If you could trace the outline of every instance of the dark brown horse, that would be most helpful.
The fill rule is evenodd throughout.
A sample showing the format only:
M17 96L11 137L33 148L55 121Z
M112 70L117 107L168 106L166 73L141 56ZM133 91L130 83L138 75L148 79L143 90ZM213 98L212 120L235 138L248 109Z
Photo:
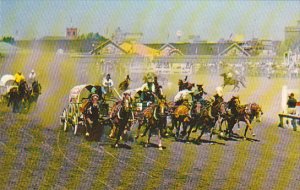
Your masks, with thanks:
M42 88L39 82L38 81L34 81L32 84L32 94L31 92L32 96L32 101L37 101L38 98L41 93L41 90Z
M122 135L123 137L126 127L131 127L131 120L134 120L134 116L132 108L132 101L130 97L130 94L124 94L124 96L122 100L118 102L115 103L112 109L112 111L110 115L113 125L112 132L110 136L111 137L114 135L115 131L114 132L114 127L117 132L116 135L116 141L114 146L117 148L119 146L119 142Z
M18 89L18 92L22 103L21 105L25 108L23 109L28 109L30 104L31 94L31 90L28 85L26 81L24 81L24 80L20 82Z
M197 137L197 141L199 141L202 139L201 138L205 132L209 132L210 134L210 140L212 139L214 123L214 119L211 115L211 103L208 101L206 100L202 102L203 103L198 102L195 104L191 111L191 124L188 134L187 141L192 130L192 128L196 128L192 131L196 132L199 127L201 130L201 132L198 138Z
M12 105L12 109L13 113L17 113L21 111L20 109L21 99L20 95L19 94L18 87L16 86L14 87L12 87L9 91L7 95L8 95L8 102L7 106L10 107L8 106Z
M252 133L252 136L256 136L255 135L252 130L252 128L253 128L251 124L255 117L257 122L261 122L261 116L263 113L261 108L262 107L255 103L245 104L247 105L241 105L238 97L233 97L228 103L228 107L231 111L231 114L229 115L228 124L228 131L229 135L233 133L232 130L235 124L240 122L241 121L246 123L246 128L244 134L244 139L246 139L247 132L249 129Z

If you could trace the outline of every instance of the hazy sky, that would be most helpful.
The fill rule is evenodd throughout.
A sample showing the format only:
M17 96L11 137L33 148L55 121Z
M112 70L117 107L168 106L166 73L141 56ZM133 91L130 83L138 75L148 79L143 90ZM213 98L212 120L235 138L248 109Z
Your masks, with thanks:
M0 0L0 36L7 35L17 36L17 38L39 38L48 35L65 36L65 27L73 26L79 28L80 33L97 32L105 36L110 35L119 25L124 32L143 32L143 41L146 42L176 41L176 31L182 31L182 39L186 39L189 35L193 34L200 35L200 38L204 40L216 41L222 38L228 39L233 32L233 37L239 36L240 38L249 39L253 36L266 39L280 40L284 40L284 27L290 25L296 25L298 20L300 20L300 1L203 1L196 1L156 0L146 1L142 0L122 1L111 0L101 1L86 1L66 0L62 1L42 0Z

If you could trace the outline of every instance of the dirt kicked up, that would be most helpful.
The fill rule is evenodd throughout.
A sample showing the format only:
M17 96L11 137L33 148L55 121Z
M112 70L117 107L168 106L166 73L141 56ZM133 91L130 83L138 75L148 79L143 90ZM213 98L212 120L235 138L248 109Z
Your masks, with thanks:
M242 104L256 102L261 105L264 112L262 123L254 123L255 141L227 141L221 140L214 136L215 146L204 142L200 145L177 142L172 138L163 138L164 152L152 147L144 148L145 137L133 142L127 143L132 149L116 149L111 147L112 142L107 137L98 142L92 142L86 141L82 133L75 137L70 131L65 133L59 124L59 116L66 105L69 91L73 86L86 83L97 83L105 74L96 59L92 58L73 59L68 55L59 55L35 51L16 55L2 60L0 64L0 74L13 74L20 70L27 76L33 67L42 86L42 93L38 100L37 104L33 106L28 114L13 114L4 104L0 109L0 189L93 189L259 189L295 189L300 188L300 133L277 127L279 121L277 116L281 109L281 86L286 85L290 88L300 88L300 79L279 78L269 79L265 77L246 77L246 88L241 88L238 93L231 92L231 87L225 87L224 92L226 102L233 95L239 95ZM209 94L213 94L216 87L222 84L222 77L213 73L189 75L189 81L197 83L203 83L205 89ZM177 91L177 81L185 76L172 75L167 77L168 83L162 87L168 99L172 101ZM121 69L114 69L110 74L117 85L129 74ZM135 79L131 85L135 87L142 85L143 74L131 76ZM234 131L240 134L244 132L244 126ZM210 138L206 135L204 139Z

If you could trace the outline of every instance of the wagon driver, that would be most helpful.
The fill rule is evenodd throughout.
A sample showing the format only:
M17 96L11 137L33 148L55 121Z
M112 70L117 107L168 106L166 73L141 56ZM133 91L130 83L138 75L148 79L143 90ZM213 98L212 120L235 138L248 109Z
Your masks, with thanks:
M114 84L111 78L110 74L107 74L105 78L104 77L102 83L107 93L111 93L111 88L112 88Z

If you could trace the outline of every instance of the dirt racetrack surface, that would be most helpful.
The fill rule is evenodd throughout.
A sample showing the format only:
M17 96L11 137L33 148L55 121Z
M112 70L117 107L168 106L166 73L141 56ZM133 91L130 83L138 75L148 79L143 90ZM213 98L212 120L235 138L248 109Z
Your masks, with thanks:
M254 122L254 131L256 136L244 141L240 139L230 140L221 140L214 136L215 145L211 145L205 141L209 139L208 135L204 136L204 142L200 145L189 143L177 142L171 137L163 139L163 145L167 148L160 152L155 146L144 148L145 137L133 142L126 142L130 148L112 148L113 141L108 138L107 134L99 141L87 141L82 133L74 137L71 128L65 133L59 123L59 117L63 109L67 104L68 93L73 86L88 83L97 83L105 74L99 60L92 58L73 58L68 55L59 55L35 51L24 53L1 59L0 66L0 74L13 74L20 70L26 75L34 68L42 85L42 93L37 102L27 114L13 114L9 108L2 104L0 115L0 189L130 189L248 189L300 189L300 133L287 129L278 128L278 115L281 111L282 86L286 85L290 88L300 88L300 79L256 77L246 77L247 88L241 87L240 92L231 92L232 86L224 88L224 97L226 101L233 95L239 95L242 104L256 102L261 105L264 113L261 124ZM206 91L212 95L216 87L222 84L222 78L217 74L213 73L189 75L189 81L197 83L203 83ZM167 77L168 83L162 87L168 99L172 100L177 92L177 81L185 76L172 75ZM110 73L117 86L126 76L129 71L117 68ZM136 87L142 84L143 74L132 75L136 80L132 81L131 87ZM244 124L239 131L236 127L235 133L243 134ZM156 137L152 137L152 143L157 144Z

